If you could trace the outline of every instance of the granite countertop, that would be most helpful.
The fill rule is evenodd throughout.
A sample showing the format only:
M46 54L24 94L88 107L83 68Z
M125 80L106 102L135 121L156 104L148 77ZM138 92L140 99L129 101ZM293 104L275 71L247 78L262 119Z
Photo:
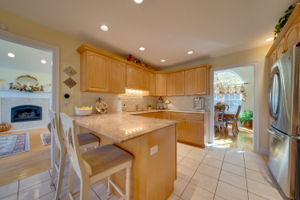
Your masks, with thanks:
M173 125L177 123L177 121L167 120L163 119L147 118L138 116L134 116L127 113L121 113L117 114L94 115L88 116L74 116L73 119L75 120L76 124L80 126L96 133L103 136L107 137L111 139L115 142L120 143L125 141L142 135L153 131Z
M143 114L157 112L175 112L186 113L190 113L201 114L210 113L207 111L193 111L177 110L152 110L148 111L131 111L125 112L132 115Z

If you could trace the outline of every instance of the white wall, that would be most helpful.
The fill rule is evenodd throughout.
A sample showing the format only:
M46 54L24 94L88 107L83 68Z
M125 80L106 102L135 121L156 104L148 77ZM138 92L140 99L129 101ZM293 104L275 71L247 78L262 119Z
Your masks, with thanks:
M9 83L13 82L14 83L16 82L16 78L19 76L24 75L30 75L38 79L39 83L44 86L45 92L51 92L51 74L49 73L44 73L32 71L23 70L19 69L15 69L2 66L0 66L0 90L8 90L9 88Z

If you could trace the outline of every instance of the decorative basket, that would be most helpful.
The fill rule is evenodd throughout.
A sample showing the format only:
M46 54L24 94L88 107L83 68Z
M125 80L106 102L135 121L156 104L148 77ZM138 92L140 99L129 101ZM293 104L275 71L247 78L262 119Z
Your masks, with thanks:
M10 124L0 124L0 132L2 132L10 130L11 126Z

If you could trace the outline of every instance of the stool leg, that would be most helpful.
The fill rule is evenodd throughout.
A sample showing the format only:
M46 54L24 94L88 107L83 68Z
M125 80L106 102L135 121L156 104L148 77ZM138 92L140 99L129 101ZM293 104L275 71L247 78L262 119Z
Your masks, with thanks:
M129 200L130 198L130 190L131 184L130 186L131 178L131 168L129 167L130 168L126 168L126 200Z
M55 189L55 185L54 181L56 174L56 166L55 168L56 162L55 150L55 146L54 141L55 143L52 132L51 134L51 152L50 150L51 154L51 168L52 172L50 181L51 187L52 185Z
M64 174L65 165L66 159L66 152L64 151L60 151L60 156L59 167L58 178L56 191L55 196L55 200L59 200L61 191L62 185Z
M80 200L88 200L89 198L89 184L84 183L83 179L82 181L81 179L80 192Z
M73 191L71 190L73 190L74 180L74 169L73 169L71 161L69 163L69 168L68 183L68 193L71 193L71 195Z
M111 193L110 179L110 175L107 179L107 195L108 197Z

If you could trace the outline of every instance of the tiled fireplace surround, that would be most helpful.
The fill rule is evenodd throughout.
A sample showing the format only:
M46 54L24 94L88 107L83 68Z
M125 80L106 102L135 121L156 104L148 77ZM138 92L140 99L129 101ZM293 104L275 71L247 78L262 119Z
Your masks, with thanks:
M0 114L1 112L0 118L0 122L4 123L8 123L12 125L11 131L12 130L20 130L24 129L41 128L46 127L48 122L49 99L50 98L40 98L20 97L0 97ZM19 122L12 123L11 120L11 110L12 108L17 106L21 106L22 105L31 105L38 106L42 108L42 120L33 121Z

